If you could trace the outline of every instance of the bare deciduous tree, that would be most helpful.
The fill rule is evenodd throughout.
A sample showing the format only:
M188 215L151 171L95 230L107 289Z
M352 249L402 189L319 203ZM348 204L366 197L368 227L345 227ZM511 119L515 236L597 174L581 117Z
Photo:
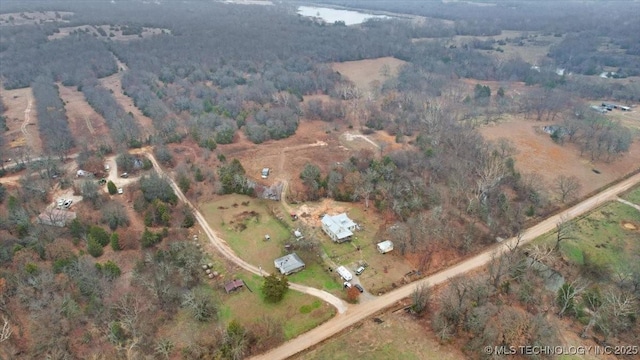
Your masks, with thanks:
M6 317L3 316L3 325L1 330L0 328L0 343L1 343L8 340L11 336L13 332L11 325Z
M414 313L419 314L423 313L424 311L428 310L431 296L431 293L429 285L425 283L421 283L417 285L412 293L412 302L411 309Z
M560 245L561 242L568 239L573 239L573 226L571 222L569 222L566 216L562 216L559 221L556 225L556 240L554 248L554 251L559 251Z
M563 284L559 290L556 299L559 307L558 316L563 316L566 311L571 309L574 307L576 298L586 289L588 284L579 278L572 282Z
M572 200L578 197L582 186L579 180L576 176L571 176L559 175L555 180L556 189L559 195L561 203L564 203L569 200Z

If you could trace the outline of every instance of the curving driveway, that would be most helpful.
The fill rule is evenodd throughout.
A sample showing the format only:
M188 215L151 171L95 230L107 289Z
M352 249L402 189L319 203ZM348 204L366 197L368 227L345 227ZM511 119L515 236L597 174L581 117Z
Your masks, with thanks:
M432 286L446 282L453 277L461 275L483 266L490 262L493 254L501 254L516 244L517 238L511 238L473 257L426 278L411 284L406 285L359 306L352 306L347 313L342 316L336 317L321 325L285 343L280 346L253 358L266 360L285 359L321 342L357 323L392 305L397 302L410 296L418 284ZM617 194L630 188L640 182L640 173L639 173L605 190L556 215L550 217L525 231L522 237L520 244L528 242L550 231L554 230L557 223L562 219L573 219L609 201L617 199Z
M205 233L209 238L212 245L224 256L242 268L257 275L262 276L262 271L257 267L248 263L236 255L226 242L215 233L209 225L204 217L201 213L185 196L171 177L167 176L152 154L145 150L143 152L152 163L153 167L160 175L165 175L174 191L180 200L189 206L192 210L196 219ZM342 314L346 312L348 308L346 303L339 298L325 291L310 287L294 283L290 283L290 288L297 291L317 297L332 305L337 309L338 313Z

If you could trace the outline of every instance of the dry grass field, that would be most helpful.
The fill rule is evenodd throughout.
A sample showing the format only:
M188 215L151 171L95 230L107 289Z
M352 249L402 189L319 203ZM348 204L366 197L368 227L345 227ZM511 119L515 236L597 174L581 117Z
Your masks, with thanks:
M114 145L109 135L109 130L102 116L97 113L87 102L83 94L72 87L68 87L58 84L60 97L65 104L65 108L69 123L69 127L77 144L84 144L97 146L98 144Z
M101 84L106 88L112 91L112 93L117 102L122 106L124 110L133 114L134 118L138 121L144 138L155 132L153 130L152 120L148 117L142 114L142 113L134 104L133 99L125 95L122 89L121 82L122 72L119 72L110 76L100 79ZM122 63L118 62L120 68L126 69Z
M528 38L523 40L523 46L509 41L506 45L494 44L494 48L499 48L503 51L489 50L478 50L481 52L503 60L517 58L521 59L532 64L539 64L541 59L545 59L551 45L561 42L564 37L558 37L551 35L545 35L534 32L527 32ZM496 41L514 39L523 36L523 32L519 31L503 30L500 35L492 36L475 36L459 35L452 38L418 38L412 39L412 42L434 41L443 41L445 46L456 46L460 47L470 43L474 40L486 41L492 39Z
M8 129L5 133L5 147L9 150L13 150L27 146L30 150L31 154L40 154L42 150L42 146L38 129L38 121L35 102L32 93L31 88L26 88L10 90L6 90L0 86L0 96L6 108L5 115L7 119L6 122ZM29 108L28 121L26 121L25 112Z
M435 339L435 335L427 335L431 332L427 330L417 321L403 312L394 312L390 311L379 315L375 318L366 320L356 325L330 340L319 345L308 351L293 357L295 360L313 359L347 360L357 358L363 360L388 359L431 359L450 360L464 358L464 354L451 345L442 345Z
M391 57L381 57L383 58L361 60L357 61L350 61L337 63L333 63L332 66L334 70L339 72L355 84L359 89L368 89L371 83L375 81L382 83L389 77L395 76L401 66L405 64L404 61ZM384 73L385 65L388 70L387 74Z
M490 125L480 128L481 133L487 140L496 140L500 138L509 139L515 146L518 152L514 157L516 161L516 167L522 174L533 173L539 173L544 180L546 189L552 190L554 180L558 175L575 176L579 178L582 185L582 195L586 194L603 186L621 177L640 166L640 142L636 141L632 145L629 152L620 158L608 163L603 161L591 162L587 156L580 156L580 150L573 144L567 143L560 145L554 142L549 135L541 131L542 126L553 124L548 122L540 122L518 118L513 118L496 125ZM592 169L597 169L600 174L595 173Z

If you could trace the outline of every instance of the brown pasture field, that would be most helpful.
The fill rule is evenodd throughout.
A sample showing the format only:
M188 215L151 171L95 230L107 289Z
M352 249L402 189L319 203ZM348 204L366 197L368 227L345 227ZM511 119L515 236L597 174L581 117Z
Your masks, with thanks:
M420 322L403 311L399 312L388 311L373 318L364 320L338 335L308 350L291 358L296 360L309 359L321 359L348 360L356 357L361 360L388 359L434 359L449 360L466 358L460 349L453 345L442 344L435 339L435 335ZM382 323L377 323L373 319L378 319Z
M331 164L346 160L349 155L348 149L341 148L337 133L331 131L335 125L319 121L306 121L302 120L295 135L285 139L277 140L271 140L261 144L252 144L240 130L234 143L226 145L219 145L218 149L227 157L228 161L234 158L240 160L248 176L255 179L260 183L271 184L279 180L292 180L299 181L299 175L306 163L313 163L319 166L325 174L328 170ZM272 168L268 180L260 179L260 172L263 167Z
M633 170L638 168L640 164L640 143L637 138L631 147L629 152L611 162L597 161L593 163L587 155L581 157L580 150L573 144L567 143L560 145L554 142L549 135L541 131L542 126L553 124L553 122L540 122L516 117L495 125L484 126L479 129L480 133L488 140L496 140L500 138L509 139L515 146L518 152L514 157L516 161L516 167L522 174L535 173L541 175L545 182L545 187L553 192L554 180L558 175L576 176L582 184L581 195L589 193L624 176ZM592 169L597 169L601 174L594 173Z
M370 59L335 63L331 64L334 70L339 72L350 80L360 89L368 89L370 85L373 81L384 82L387 77L382 74L381 71L386 64L390 68L389 76L393 77L393 76L397 75L399 68L407 62L391 57L381 57L383 58Z
M7 90L0 86L0 96L6 108L5 114L7 118L6 123L8 129L5 133L5 147L8 149L16 149L27 145L31 150L31 154L40 154L42 151L42 144L39 135L36 105L32 93L31 88L26 88ZM26 137L22 131L25 120L25 111L28 106L30 100L31 102L31 111L29 115L29 121L24 127L27 133Z
M546 58L548 52L551 45L561 42L564 37L556 37L552 35L544 35L534 32L528 32L529 38L525 40L523 47L513 43L508 43L505 45L494 44L494 48L500 47L504 52L492 50L478 50L481 52L494 57L504 60L516 58L520 58L532 64L539 64L540 60ZM455 36L451 39L431 38L418 38L412 39L412 42L435 41L444 41L445 46L462 46L470 43L475 39L484 41L492 39L497 41L507 39L513 39L522 36L524 32L509 30L503 30L500 35L492 36L477 36L459 35Z
M303 190L299 175L307 163L312 163L320 167L323 176L329 172L333 164L346 161L352 156L357 156L359 152L363 150L371 153L375 156L380 156L380 150L361 138L354 138L350 141L345 139L346 132L360 136L357 130L348 129L344 124L302 120L299 125L295 135L285 139L268 141L261 144L254 144L248 140L242 131L238 132L234 143L225 145L218 145L218 150L225 155L228 161L237 158L246 170L247 176L264 185L270 185L282 180L289 180L289 195ZM399 148L405 145L395 143L395 138L382 132L377 132L366 137L378 144L382 144L384 153ZM272 170L268 179L260 179L261 169L268 167Z
M148 117L142 114L142 113L134 104L133 99L127 96L123 92L121 82L122 72L119 72L110 76L100 79L101 84L108 89L112 90L113 95L116 100L123 108L127 112L131 112L136 120L139 122L143 136L144 137L154 133L152 120ZM120 62L118 62L121 68L123 68Z
M83 94L72 87L68 87L58 84L60 97L65 104L65 108L69 123L69 127L77 144L84 144L96 146L100 144L114 145L109 135L109 130L103 117L97 113L87 102Z

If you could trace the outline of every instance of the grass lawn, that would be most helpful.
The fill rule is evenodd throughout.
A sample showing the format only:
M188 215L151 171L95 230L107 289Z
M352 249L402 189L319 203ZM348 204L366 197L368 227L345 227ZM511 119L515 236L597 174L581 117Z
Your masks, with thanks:
M261 317L266 316L281 321L284 328L286 339L290 339L307 331L326 321L335 315L335 310L332 306L321 301L314 297L291 290L289 290L282 301L276 304L266 303L263 299L261 291L262 277L255 275L240 276L251 290L245 288L227 295L224 290L220 290L220 297L223 303L220 313L220 317L223 322L227 323L234 319L245 325L249 326Z
M333 277L328 273L323 264L317 262L311 263L307 262L304 270L289 276L291 282L303 284L316 288L331 292L337 295L341 294L342 284L337 277Z
M270 201L256 199L245 196L232 194L224 196L216 201L200 205L201 210L207 221L223 238L240 257L250 263L263 268L266 273L275 271L273 260L283 255L283 244L291 238L289 230L270 214L268 206L276 206L280 204ZM265 235L269 235L271 240L265 241Z
M640 231L623 228L623 222L630 222L640 228L640 212L633 207L617 202L611 202L572 223L575 229L572 234L574 238L565 240L560 245L561 251L565 258L577 265L584 265L586 261L591 264L609 267L613 271L625 270L630 265L640 261ZM541 239L554 246L556 232L546 235Z
M637 187L627 192L622 198L631 202L635 204L640 205L640 187Z
M278 202L256 199L240 195L227 195L214 202L200 205L202 212L210 225L228 242L231 247L241 258L254 265L261 266L265 273L271 273L276 271L273 261L286 253L284 249L284 243L293 242L290 228L285 226L271 214L268 207L273 207L282 214L285 222L290 227L292 223ZM341 289L341 285L324 270L324 266L316 262L305 260L307 267L302 271L291 276L290 281L330 291L336 291ZM265 234L270 236L271 240L265 241ZM298 255L304 258L303 254Z

